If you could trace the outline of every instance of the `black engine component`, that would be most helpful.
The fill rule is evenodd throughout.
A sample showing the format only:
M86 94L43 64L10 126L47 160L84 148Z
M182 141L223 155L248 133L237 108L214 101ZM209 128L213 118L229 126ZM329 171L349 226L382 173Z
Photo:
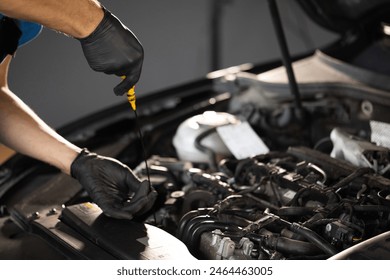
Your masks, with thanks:
M173 165L170 158L170 164L164 165L165 159L156 157L151 159L151 166L158 165L165 167L166 173L165 191L158 193L163 194L165 201L156 212L158 222L162 228L169 224L169 231L185 243L193 255L199 258L212 259L325 259L370 238L390 229L390 206L382 196L377 195L390 187L390 180L374 174L372 169L356 167L345 162L308 148L296 147L284 152L272 152L242 160L225 159L219 163L219 170L211 172L204 169L196 169L177 160L177 164ZM162 171L158 175L165 177ZM182 166L181 170L173 167Z

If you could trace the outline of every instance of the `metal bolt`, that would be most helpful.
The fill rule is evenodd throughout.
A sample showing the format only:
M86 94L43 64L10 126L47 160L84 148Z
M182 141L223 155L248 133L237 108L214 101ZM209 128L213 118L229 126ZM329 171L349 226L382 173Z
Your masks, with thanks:
M36 212L32 213L32 218L35 219L39 219L40 217L40 213L39 212Z
M52 208L52 210L51 208L48 214L50 215L53 215L57 213L57 209L56 208Z
M366 100L364 100L361 104L361 109L362 113L368 117L371 117L373 113L374 109L373 105L370 101Z

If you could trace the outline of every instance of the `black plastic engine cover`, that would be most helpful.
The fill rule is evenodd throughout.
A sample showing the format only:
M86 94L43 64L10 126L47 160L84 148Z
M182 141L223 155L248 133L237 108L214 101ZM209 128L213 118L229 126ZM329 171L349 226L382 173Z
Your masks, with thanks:
M83 203L67 207L62 211L61 220L68 225L95 244L105 250L116 258L120 259L141 260L173 260L177 259L184 260L193 260L195 259L189 252L184 244L178 239L166 232L152 225L138 223L126 220L113 219L105 216L97 205L90 203Z

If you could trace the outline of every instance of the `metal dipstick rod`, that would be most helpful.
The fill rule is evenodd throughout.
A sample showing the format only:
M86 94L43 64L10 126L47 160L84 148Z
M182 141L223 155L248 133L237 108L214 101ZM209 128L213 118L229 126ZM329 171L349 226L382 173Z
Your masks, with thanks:
M143 139L143 137L140 125L139 126L139 121L137 112L136 108L136 104L135 87L133 86L127 93L127 98L135 115L137 130L138 130L139 138L141 144L145 165L149 186L150 191L152 191L152 187L150 177L150 173L147 161L146 151ZM157 222L155 213L153 213L154 220L154 224L157 225Z

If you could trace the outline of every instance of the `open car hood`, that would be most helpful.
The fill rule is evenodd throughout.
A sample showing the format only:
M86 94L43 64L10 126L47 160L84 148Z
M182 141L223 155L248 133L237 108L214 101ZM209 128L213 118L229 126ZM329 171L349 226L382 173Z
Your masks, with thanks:
M361 31L367 32L367 30L372 30L376 25L378 29L382 21L388 22L390 18L389 14L390 6L390 0L329 0L325 1L319 0L299 0L299 2L302 7L311 18L311 19L327 29L340 33L344 33L358 30Z

